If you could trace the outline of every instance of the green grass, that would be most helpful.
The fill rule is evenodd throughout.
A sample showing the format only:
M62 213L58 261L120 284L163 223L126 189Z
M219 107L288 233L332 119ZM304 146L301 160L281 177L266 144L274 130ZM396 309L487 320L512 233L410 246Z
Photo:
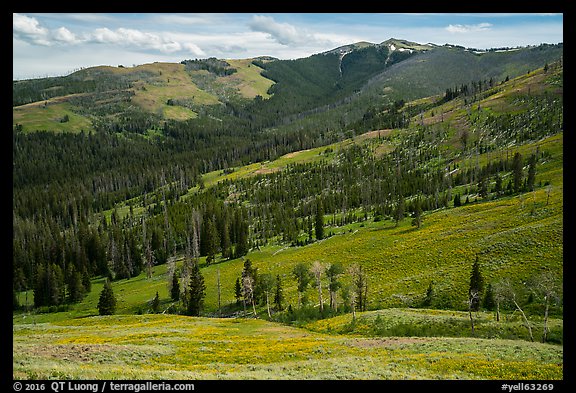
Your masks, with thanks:
M111 67L95 67L109 73L131 75L136 75L147 72L153 75L133 81L133 90L135 94L131 101L143 110L161 115L164 119L184 120L196 118L198 114L193 110L187 107L166 105L169 99L190 101L196 106L216 105L223 100L214 92L200 88L185 70L184 65L177 63L162 63L156 62L127 68ZM43 101L13 108L13 124L22 124L25 131L46 130L56 132L78 132L82 129L87 132L93 130L91 120L87 117L74 113L74 108L68 101L68 95L47 100L49 104L45 107ZM260 75L262 69L252 64L250 59L228 61L232 66L237 69L236 73L229 76L217 78L217 85L242 97L252 99L257 95L268 98L267 90L274 82ZM69 121L65 123L59 122L65 115L69 115Z
M372 338L330 335L253 319L200 318L169 315L144 315L140 316L117 316L85 318L54 323L15 325L13 329L13 379L377 379L562 379L562 346L496 339L444 338Z
M529 334L520 315L509 310L502 309L500 315L500 321L496 321L496 312L483 312L473 313L474 325L474 336L471 331L471 325L468 312L448 310L420 309L386 309L356 313L356 318L353 322L351 313L308 323L302 326L310 330L323 333L357 335L373 337L462 337L490 338L520 340L530 340ZM563 343L563 319L551 318L548 321L548 342ZM543 329L543 322L541 317L530 316L530 322L535 341L541 341Z
M93 130L92 124L90 119L84 116L76 114L72 110L72 106L68 103L53 103L49 100L50 104L38 103L34 103L13 108L13 125L22 124L24 132L39 130L43 130L57 132L69 132L78 133L82 130L88 132ZM68 121L64 122L60 121L66 116L68 116Z
M235 86L243 97L248 98L253 98L258 95L265 99L272 97L267 91L274 83L272 80L266 78L261 75L262 69L252 63L253 59L231 59L226 61L238 72L228 76L219 78L219 80L223 80Z

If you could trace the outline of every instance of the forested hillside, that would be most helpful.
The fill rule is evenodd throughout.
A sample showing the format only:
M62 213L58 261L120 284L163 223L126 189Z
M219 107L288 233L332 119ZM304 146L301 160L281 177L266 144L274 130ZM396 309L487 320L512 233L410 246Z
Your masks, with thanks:
M380 129L361 141L340 149L340 138L357 134L342 130L338 134L300 128L296 131L254 130L250 118L240 120L221 106L221 119L201 117L184 122L167 121L156 131L124 133L104 131L72 133L28 132L16 126L13 134L14 156L14 292L34 288L36 306L55 306L80 300L93 276L104 275L117 279L133 277L153 265L166 263L170 258L183 254L206 258L206 266L216 260L237 259L251 250L274 243L300 247L333 235L339 228L355 222L393 220L397 225L408 215L412 215L418 228L424 212L455 207L461 203L516 195L547 185L521 172L544 164L552 152L540 150L511 155L510 144L532 143L562 131L562 63L556 61L537 71L504 81L482 80L447 87L443 95L410 103L401 100L369 107L350 127L359 132ZM297 162L256 171L250 176L237 176L237 164L267 161L288 152L320 146L310 162ZM334 55L320 54L291 68L290 63L271 62L260 65L296 84L306 68L335 60ZM370 60L356 74L372 74L371 64L378 64L379 49L368 47L360 55ZM266 102L293 97L297 89L288 94L276 89ZM223 172L225 181L207 183L214 170ZM309 97L325 97L318 81L319 90Z
M438 46L391 39L378 44L360 42L297 60L280 60L265 56L252 59L185 59L178 63L156 63L130 67L92 67L63 77L13 81L13 262L14 378L280 378L302 376L310 378L449 378L563 379L563 44L479 51L450 45Z

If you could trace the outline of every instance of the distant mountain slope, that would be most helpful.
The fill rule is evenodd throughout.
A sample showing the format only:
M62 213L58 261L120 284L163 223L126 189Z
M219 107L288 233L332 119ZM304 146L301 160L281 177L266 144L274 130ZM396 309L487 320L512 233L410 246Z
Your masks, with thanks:
M477 53L458 47L446 46L436 47L425 52L421 52L401 62L396 63L366 83L363 90L387 94L395 99L400 98L407 100L443 93L446 89L473 81L494 79L497 83L508 77L515 77L545 65L560 58L563 53L563 45L543 45L538 47L513 49L504 51L491 51L484 53Z
M421 44L399 39L390 39L378 44L359 42L308 57L294 60L280 60L268 57L234 60L205 59L187 60L177 63L154 63L131 67L90 67L63 77L13 81L14 124L22 125L24 131L45 130L73 132L80 129L89 130L105 124L105 128L143 133L149 129L160 129L166 120L185 121L199 117L221 118L227 116L250 119L252 128L259 129L282 124L287 117L297 116L301 118L326 106L338 106L359 95L367 95L370 100L409 100L441 93L446 89L465 83L493 78L498 82L507 77L514 77L560 58L564 52L562 44L477 53L461 47L446 45ZM228 108L221 114L221 104ZM43 105L25 106L35 102Z

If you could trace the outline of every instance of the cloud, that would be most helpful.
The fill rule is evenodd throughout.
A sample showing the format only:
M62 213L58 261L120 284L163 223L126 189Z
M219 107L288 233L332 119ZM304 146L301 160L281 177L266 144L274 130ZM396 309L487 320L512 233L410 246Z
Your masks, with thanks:
M34 18L29 17L15 13L13 16L13 35L17 38L34 44L46 46L50 45L49 34L49 30L41 26L39 22Z
M64 27L60 27L52 32L51 37L52 35L53 39L61 43L65 43L72 44L78 43L79 41L75 34L69 31L68 29Z
M119 45L144 49L148 49L157 50L163 53L172 53L182 50L183 46L178 42L163 37L157 34L143 32L139 30L123 28L119 28L115 30L111 30L107 28L98 28L92 33L87 35L86 41L106 44Z
M186 52L198 56L204 56L204 52L199 46L192 42L186 41L178 41L171 38L169 33L151 33L122 27L112 30L106 27L96 28L80 35L75 34L65 27L50 30L44 27L34 18L19 14L13 14L13 37L30 44L46 46L61 45L94 44L94 43L118 46L131 49L152 50L164 53Z
M278 23L271 17L258 15L254 15L248 26L254 31L266 33L271 36L274 40L283 45L292 45L306 43L316 38L310 33L302 29L299 29L294 26L287 23Z
M489 30L493 25L489 23L481 23L473 25L451 24L445 28L448 32L453 33L467 33L485 31Z

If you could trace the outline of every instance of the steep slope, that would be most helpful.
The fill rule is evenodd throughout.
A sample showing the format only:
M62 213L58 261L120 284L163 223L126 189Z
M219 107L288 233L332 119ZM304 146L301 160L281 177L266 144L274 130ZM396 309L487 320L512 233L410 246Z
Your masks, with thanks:
M562 45L543 45L543 46L502 51L491 51L484 53L476 53L459 47L445 46L437 47L417 54L404 61L396 63L367 82L363 89L368 94L374 94L386 95L393 99L411 100L422 97L443 93L448 88L475 81L492 79L498 82L518 76L557 60L562 57L563 49Z

